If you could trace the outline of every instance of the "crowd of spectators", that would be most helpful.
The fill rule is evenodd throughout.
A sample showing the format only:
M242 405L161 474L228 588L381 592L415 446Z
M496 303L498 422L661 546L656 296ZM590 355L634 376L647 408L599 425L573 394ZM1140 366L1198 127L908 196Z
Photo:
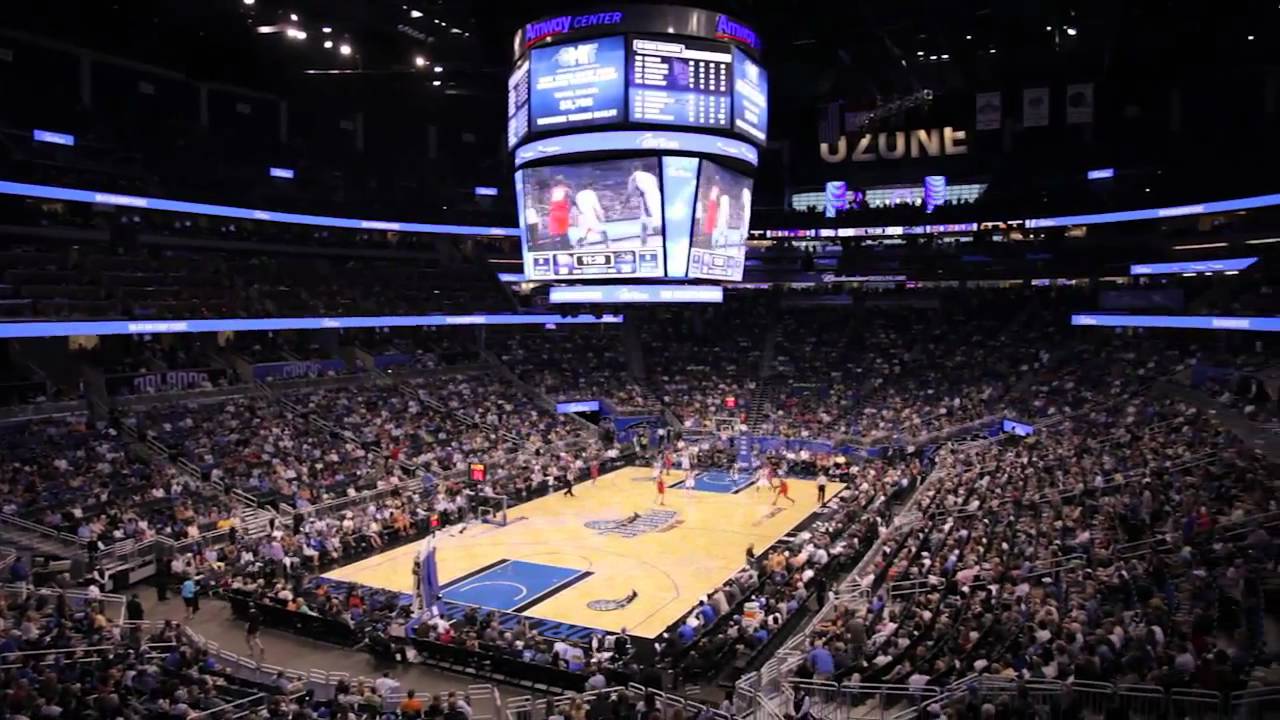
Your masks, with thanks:
M868 606L843 605L810 639L810 654L800 674L807 677L941 687L973 673L1030 679L1089 680L1226 691L1241 690L1263 644L1260 580L1276 567L1274 530L1258 520L1277 509L1268 482L1272 469L1205 415L1182 403L1123 396L1053 426L1043 435L975 444L964 450L946 451L914 500L916 519L888 536L861 582L875 595Z
M665 408L671 410L687 430L716 430L716 418L736 418L744 425L752 393L756 386L765 335L773 317L773 305L767 300L744 297L729 305L685 311L657 309L645 314L634 314L639 320L643 353L650 382Z
M630 410L653 410L657 405L656 399L632 377L626 361L624 340L620 332L608 331L601 327L582 330L574 329L550 332L513 332L501 337L497 356L523 380L557 401L606 400L618 408Z

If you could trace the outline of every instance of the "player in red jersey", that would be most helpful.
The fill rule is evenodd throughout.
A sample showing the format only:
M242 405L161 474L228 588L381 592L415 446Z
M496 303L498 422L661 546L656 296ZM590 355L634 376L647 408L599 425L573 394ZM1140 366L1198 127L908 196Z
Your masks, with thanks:
M557 176L550 192L547 225L548 235L557 246L567 241L570 224L570 214L573 203L573 193L572 189L562 176Z
M719 198L721 191L718 185L714 181L708 193L708 197L703 210L703 223L702 232L709 240L716 232L718 225L718 216L720 208Z
M793 505L796 503L795 499L789 496L789 486L787 480L784 478L779 478L776 488L774 498L771 505L776 505L779 498L785 498Z
M665 495L666 485L663 477L660 475L656 481L656 502L660 505L665 505Z

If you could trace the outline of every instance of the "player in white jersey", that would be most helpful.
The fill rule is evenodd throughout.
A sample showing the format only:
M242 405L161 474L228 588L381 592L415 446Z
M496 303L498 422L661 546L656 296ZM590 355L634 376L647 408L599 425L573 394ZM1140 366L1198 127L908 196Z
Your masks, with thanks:
M695 490L695 478L692 469L692 463L689 452L686 450L679 453L679 461L684 479L683 483L686 490L691 491Z
M762 489L767 489L771 488L771 474L768 466L764 465L756 472L756 485L755 489L757 493Z
M731 203L728 193L721 193L719 196L719 206L716 219L716 225L714 230L712 243L713 247L722 248L728 244L728 234Z
M640 220L641 228L641 246L645 245L651 235L661 235L662 198L659 180L654 174L643 169L641 165L633 165L633 171L628 182L628 192L638 194L640 198L642 207Z
M604 211L597 194L594 190L587 188L578 192L575 197L575 206L578 212L578 228L580 235L579 245L604 241L608 247L608 238L604 225Z
M742 213L743 217L740 236L737 245L745 244L745 239L748 235L750 227L751 201L752 196L750 187L744 187L742 191Z

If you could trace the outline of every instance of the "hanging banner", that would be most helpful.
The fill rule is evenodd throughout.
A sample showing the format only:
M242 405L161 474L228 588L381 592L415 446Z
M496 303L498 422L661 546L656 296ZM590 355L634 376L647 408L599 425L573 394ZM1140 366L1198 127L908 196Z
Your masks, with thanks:
M1000 129L1002 125L1002 96L1000 92L976 93L976 111L975 130L993 130Z
M1065 120L1066 124L1080 124L1093 122L1094 110L1094 83L1080 83L1066 86L1066 99Z
M1025 88L1023 92L1023 127L1043 127L1049 124L1050 101L1048 88L1041 87L1039 88Z

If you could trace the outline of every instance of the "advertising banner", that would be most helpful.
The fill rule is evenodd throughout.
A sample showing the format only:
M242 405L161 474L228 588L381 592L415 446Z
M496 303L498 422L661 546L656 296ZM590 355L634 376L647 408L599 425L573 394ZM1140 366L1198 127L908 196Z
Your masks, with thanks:
M264 363L253 365L253 378L258 381L273 380L285 380L320 377L331 373L341 373L347 368L342 361L337 359L327 359L323 360L312 360Z
M203 368L161 371L145 373L113 375L105 377L106 390L110 395L163 393L185 391L216 385L223 379L227 371L222 368L211 368Z

